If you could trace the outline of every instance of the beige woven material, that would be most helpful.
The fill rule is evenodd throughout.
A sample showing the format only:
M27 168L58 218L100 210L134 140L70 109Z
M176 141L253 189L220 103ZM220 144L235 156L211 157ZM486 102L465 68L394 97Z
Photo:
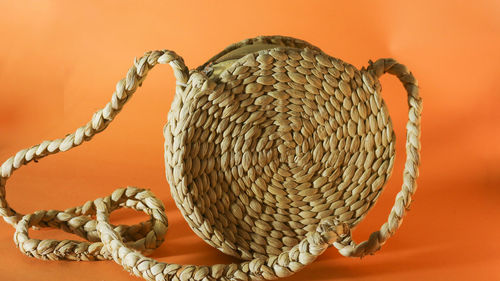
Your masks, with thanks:
M81 260L113 259L131 273L149 280L255 280L289 276L311 262L331 245L335 246L343 256L361 257L376 252L398 228L415 192L419 161L421 101L416 80L406 67L391 59L380 59L359 71L351 65L327 55L307 42L287 37L273 36L248 39L232 45L195 70L188 71L181 57L168 50L149 52L139 59L118 84L110 102L93 116L90 122L64 138L45 142L19 152L2 164L0 184L0 213L6 221L16 227L15 242L23 253L39 258ZM239 264L204 266L166 264L142 256L161 244L167 228L167 221L162 203L150 192L136 188L119 189L109 196L63 211L40 211L24 216L10 208L5 198L5 185L12 172L24 164L79 145L107 127L145 78L148 70L159 63L170 63L177 79L176 94L164 129L166 173L174 200L193 231L208 243L225 253L246 260ZM391 173L395 154L395 138L388 112L380 93L381 88L378 78L384 73L396 74L408 93L409 119L407 124L406 159L402 188L385 224L366 241L357 244L351 240L350 230L360 222L376 201ZM43 240L30 239L26 229L31 226L55 227L81 236L90 242ZM143 211L151 216L151 220L134 226L113 226L109 224L109 212L121 207L128 207ZM95 213L97 220L90 218Z

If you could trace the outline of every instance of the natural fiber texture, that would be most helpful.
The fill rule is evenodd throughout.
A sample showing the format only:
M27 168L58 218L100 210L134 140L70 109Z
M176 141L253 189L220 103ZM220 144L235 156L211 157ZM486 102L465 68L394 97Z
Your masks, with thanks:
M296 245L324 219L333 216L353 227L362 219L379 195L392 170L394 158L394 134L387 109L380 95L380 86L376 78L385 72L397 74L409 92L410 118L408 129L408 157L404 185L388 222L366 242L356 245L348 237L336 245L344 256L362 256L375 252L397 227L414 190L418 159L418 144L420 103L416 81L406 68L392 60L379 60L366 70L358 71L353 66L326 55L317 48L301 40L276 36L251 39L232 45L191 74L187 89L175 98L165 130L167 175L173 197L192 229L209 244L230 255L245 259L278 254ZM225 62L224 57L237 60L215 77L208 79L205 75ZM252 52L238 59L234 54L251 45L257 45ZM271 45L270 50L258 47Z
M134 64L125 78L119 82L110 103L95 114L90 122L64 138L45 142L17 153L2 165L0 184L0 213L6 221L16 227L15 242L24 254L45 259L91 260L112 258L127 270L148 280L231 280L268 279L289 276L311 262L332 244L344 255L360 257L376 252L398 228L415 192L419 161L421 101L416 80L406 67L391 59L381 59L359 71L351 65L331 57L306 42L288 37L273 36L248 39L232 45L195 70L189 72L182 59L169 50L148 52ZM145 257L137 251L147 252L159 246L167 229L167 221L162 204L151 192L135 188L119 189L109 197L87 202L84 206L61 211L40 211L24 216L10 208L5 198L5 185L12 172L24 164L79 145L107 127L128 99L142 83L148 71L158 63L170 63L177 79L177 90L164 131L166 172L173 198L192 229L208 243L227 254L247 260L239 264L206 266L189 266L161 263ZM380 95L380 85L377 78L384 73L396 75L408 91L409 116L406 148L407 152L403 184L387 222L366 241L358 244L351 241L350 231L374 204L392 171L395 139L387 109ZM31 226L56 227L78 235L93 243L84 242L29 239L26 229ZM144 211L152 217L150 221L134 226L113 226L109 224L109 212L124 206ZM90 218L95 213L97 220Z

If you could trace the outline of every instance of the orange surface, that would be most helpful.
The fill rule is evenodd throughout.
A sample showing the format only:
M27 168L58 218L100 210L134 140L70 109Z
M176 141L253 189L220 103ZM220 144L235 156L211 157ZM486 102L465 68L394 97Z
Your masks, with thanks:
M62 137L88 121L94 111L102 107L110 98L116 82L124 76L134 57L152 49L172 49L184 57L188 66L194 68L231 43L259 35L281 34L300 38L319 46L327 53L360 67L366 66L369 59L392 57L409 66L419 81L424 104L422 128L422 164L418 190L412 208L398 233L375 255L360 260L342 257L332 247L309 267L287 280L500 280L500 223L500 129L499 99L500 27L500 1L416 1L412 4L394 1L303 1L206 1L197 3L190 1L139 1L88 1L77 3L70 1L0 1L0 159L4 161L19 150L49 139ZM41 209L64 209L111 193L115 188L131 185L149 188L166 203L170 226L165 242L152 256L162 261L201 264L225 263L237 261L211 248L190 230L173 203L164 174L162 129L174 94L174 78L169 66L160 66L150 73L148 79L110 128L85 145L20 169L7 184L8 198L15 209L26 213ZM26 257L18 251L12 241L13 229L5 223L0 222L0 280L136 280L113 262L48 262ZM388 105L397 135L397 159L393 176L377 204L354 232L355 238L364 239L384 222L401 184L407 107L403 88L394 77L385 76L381 79L384 98ZM139 221L146 216L129 211L120 211L112 216L113 222L130 223ZM52 230L32 231L31 235L40 238L68 238L72 236Z

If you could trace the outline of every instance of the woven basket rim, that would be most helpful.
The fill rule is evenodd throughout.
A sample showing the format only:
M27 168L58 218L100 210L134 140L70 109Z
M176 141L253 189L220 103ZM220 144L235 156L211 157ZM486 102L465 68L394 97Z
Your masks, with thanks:
M316 50L323 53L323 51L318 47L304 40L298 39L293 37L277 35L269 35L267 36L259 36L251 38L248 38L232 44L228 46L224 49L212 57L203 64L196 68L196 70L201 71L207 66L216 61L217 59L234 50L241 47L258 43L271 42L281 45L284 47L299 46L303 48L307 47L311 49Z

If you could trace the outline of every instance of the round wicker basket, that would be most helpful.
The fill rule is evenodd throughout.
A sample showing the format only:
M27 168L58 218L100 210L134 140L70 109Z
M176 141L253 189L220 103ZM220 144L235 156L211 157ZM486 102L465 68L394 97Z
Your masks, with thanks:
M208 243L227 254L245 259L278 254L298 244L308 232L314 232L321 220L332 216L354 228L375 202L391 172L395 153L395 138L388 112L379 92L379 86L374 75L365 70L359 71L349 64L326 55L317 48L301 40L274 36L251 39L232 45L190 74L186 89L175 97L164 132L166 169L172 195L185 218L193 230Z

